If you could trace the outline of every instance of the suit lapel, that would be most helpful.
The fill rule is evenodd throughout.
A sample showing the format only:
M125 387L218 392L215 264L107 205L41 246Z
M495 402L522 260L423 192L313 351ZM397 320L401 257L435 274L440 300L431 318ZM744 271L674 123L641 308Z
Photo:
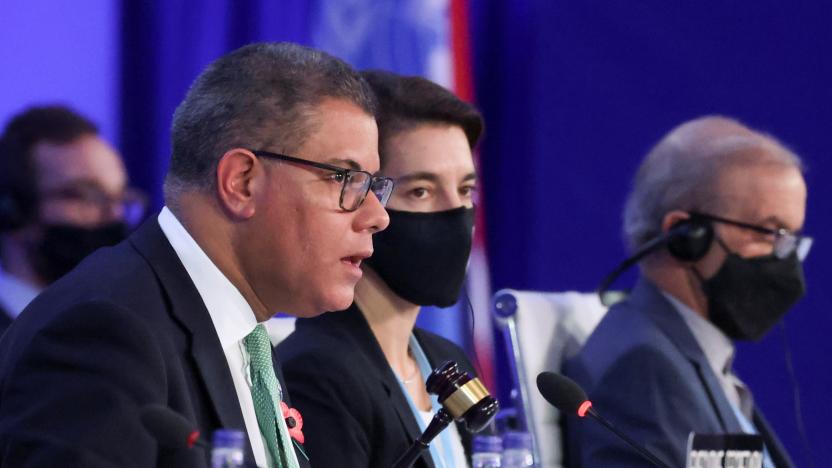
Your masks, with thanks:
M289 395L279 362L275 347L272 347L272 360L276 376L282 389L282 399L290 408L292 407L290 395ZM308 467L310 466L305 448L293 439L292 440L296 456L300 467Z
M702 385L708 395L710 403L724 432L735 433L743 431L725 394L704 353L682 317L672 304L660 293L658 289L646 280L640 279L633 291L631 301L638 310L644 311L649 317L689 361L696 370Z
M213 323L201 297L175 252L154 218L145 223L130 237L130 241L148 262L165 290L170 304L170 313L191 337L191 353L219 420L220 426L225 428L246 429L233 381L218 337L213 327ZM248 454L251 460L252 451L249 445Z
M703 383L709 397L711 405L717 410L716 412L722 426L723 431L730 433L742 433L743 431L731 405L720 385L709 364L698 362L696 365L700 379Z
M3 308L2 304L0 304L0 337L7 327L12 323L12 319L10 314Z

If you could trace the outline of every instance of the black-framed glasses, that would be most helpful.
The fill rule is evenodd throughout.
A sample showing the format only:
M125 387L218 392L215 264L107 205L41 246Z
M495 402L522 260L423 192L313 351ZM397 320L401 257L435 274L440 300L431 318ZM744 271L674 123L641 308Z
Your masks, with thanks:
M81 183L60 188L45 190L39 195L40 201L60 200L66 202L72 202L75 206L74 210L86 218L92 218L100 220L107 219L111 216L121 219L131 227L137 226L144 216L147 206L147 196L140 190L130 187L125 188L123 193L115 196L108 193L95 183Z
M787 257L793 253L796 253L799 260L802 261L807 257L813 243L813 238L792 232L783 228L773 229L709 214L697 212L692 212L691 216L744 228L760 233L773 236L773 252L776 257L782 259Z
M394 187L394 183L392 179L380 176L375 176L366 171L349 169L281 154L258 150L250 150L256 156L309 166L330 171L337 175L342 184L339 201L339 206L344 210L350 212L357 210L364 201L371 189L382 205L386 206Z

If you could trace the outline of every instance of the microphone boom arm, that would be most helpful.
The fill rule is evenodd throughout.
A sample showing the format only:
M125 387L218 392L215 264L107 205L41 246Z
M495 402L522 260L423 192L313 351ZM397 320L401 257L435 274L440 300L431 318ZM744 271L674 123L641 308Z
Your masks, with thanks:
M641 447L635 442L618 429L610 422L598 414L594 409L590 407L587 412L592 417L616 435L628 445L635 450L655 466L659 468L670 468L669 466L645 449Z
M428 448L431 441L454 420L453 418L445 408L440 408L433 418L423 434L419 436L404 454L394 463L393 468L410 468L423 451Z

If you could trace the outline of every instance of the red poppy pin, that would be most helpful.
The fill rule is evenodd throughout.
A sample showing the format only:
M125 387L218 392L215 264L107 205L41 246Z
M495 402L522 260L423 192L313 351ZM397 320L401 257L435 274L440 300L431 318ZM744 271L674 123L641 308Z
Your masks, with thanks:
M291 438L303 445L304 441L304 435L302 431L303 424L303 420L300 413L294 408L290 408L286 403L281 401L280 404L282 414L288 428Z

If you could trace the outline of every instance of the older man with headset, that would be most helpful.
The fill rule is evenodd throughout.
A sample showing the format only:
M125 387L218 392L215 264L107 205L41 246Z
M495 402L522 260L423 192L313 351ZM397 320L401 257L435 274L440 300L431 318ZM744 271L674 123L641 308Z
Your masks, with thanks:
M755 340L764 336L805 292L802 264L812 240L799 234L804 222L807 193L800 158L775 139L726 117L710 116L689 121L672 130L647 155L638 172L624 211L624 233L641 268L641 278L627 299L613 306L576 357L566 363L566 373L580 383L608 419L670 466L684 466L689 433L759 433L766 447L764 466L790 467L794 464L753 402L750 391L733 372L734 340ZM569 466L582 467L644 466L639 455L596 424L583 424L567 420Z

